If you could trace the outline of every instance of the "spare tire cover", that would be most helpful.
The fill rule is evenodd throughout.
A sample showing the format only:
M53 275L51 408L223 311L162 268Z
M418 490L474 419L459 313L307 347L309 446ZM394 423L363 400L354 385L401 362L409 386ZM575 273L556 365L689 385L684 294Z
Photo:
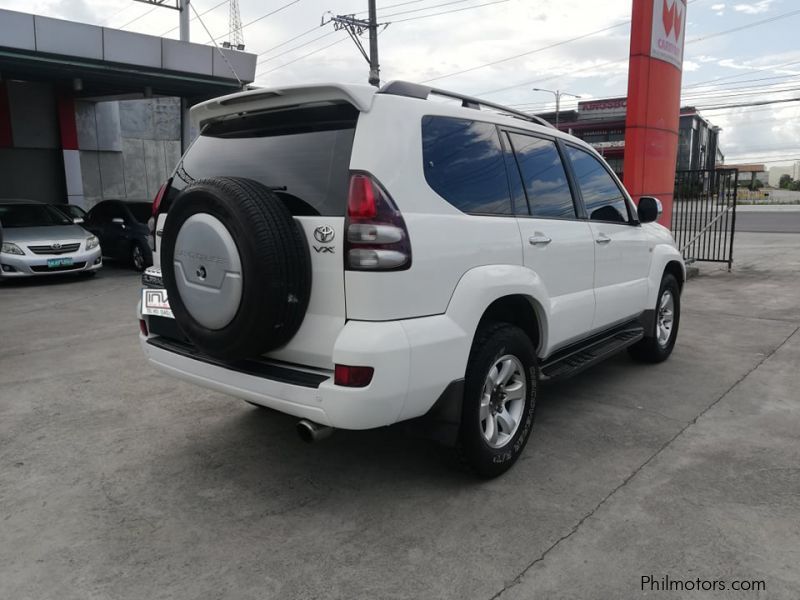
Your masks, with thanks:
M311 284L311 268L308 246L301 229L283 203L270 189L255 181L239 178L211 178L194 181L179 193L169 210L162 237L161 254L162 274L172 310L181 330L204 353L223 360L235 360L258 355L286 344L299 329L307 309Z

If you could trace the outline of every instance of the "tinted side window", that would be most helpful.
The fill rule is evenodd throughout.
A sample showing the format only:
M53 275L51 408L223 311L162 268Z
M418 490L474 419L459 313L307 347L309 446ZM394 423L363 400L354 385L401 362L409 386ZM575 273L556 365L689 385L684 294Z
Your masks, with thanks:
M108 219L109 213L109 204L105 202L101 202L91 209L88 214L89 221L97 223L102 222Z
M491 124L447 117L425 116L422 121L424 173L429 186L451 204L465 213L500 214L512 214L512 209L504 158L497 128Z
M629 216L626 201L617 184L599 160L588 152L567 145L567 150L574 172L579 184L588 215L591 220L629 223Z
M576 218L576 213L571 192L562 160L554 141L515 133L509 134L523 180L532 215L537 217Z

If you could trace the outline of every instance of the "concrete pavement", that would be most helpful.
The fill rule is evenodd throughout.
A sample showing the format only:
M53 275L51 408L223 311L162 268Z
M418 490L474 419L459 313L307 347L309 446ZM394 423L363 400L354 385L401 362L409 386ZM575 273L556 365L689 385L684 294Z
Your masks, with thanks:
M301 443L293 430L293 419L158 375L146 366L138 348L133 310L139 282L122 271L107 269L95 280L0 287L0 598L370 598L723 598L729 592L672 594L640 591L640 576L765 580L767 592L731 595L736 598L798 598L800 534L800 402L798 398L800 347L800 235L737 235L734 272L712 265L687 284L679 341L672 359L659 367L638 365L622 355L569 381L543 388L533 437L521 461L504 477L484 483L453 469L436 448L392 429L360 433L340 432L316 447Z

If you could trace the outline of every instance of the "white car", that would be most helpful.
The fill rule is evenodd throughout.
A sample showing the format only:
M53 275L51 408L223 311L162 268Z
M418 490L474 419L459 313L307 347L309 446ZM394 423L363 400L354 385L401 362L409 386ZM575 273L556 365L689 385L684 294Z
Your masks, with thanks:
M434 437L455 446L477 473L491 478L507 470L520 455L531 433L539 380L570 375L625 348L638 359L655 362L668 358L676 341L685 268L669 231L655 222L661 209L655 198L642 198L637 207L602 158L588 145L528 115L484 101L405 82L392 82L381 88L332 84L249 91L212 100L191 109L202 131L156 199L156 269L149 271L140 307L141 345L151 364L170 375L298 417L301 436L314 440L337 428L361 430L413 420Z

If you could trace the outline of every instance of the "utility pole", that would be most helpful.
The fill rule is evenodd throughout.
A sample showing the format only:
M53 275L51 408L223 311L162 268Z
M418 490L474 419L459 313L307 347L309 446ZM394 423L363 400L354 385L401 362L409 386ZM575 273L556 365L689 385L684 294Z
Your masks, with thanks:
M537 88L533 88L532 91L551 93L554 94L556 101L556 113L555 126L557 130L559 128L560 116L560 100L562 96L567 96L579 99L581 98L581 96L558 90L553 90Z
M189 42L190 40L190 0L180 0L179 25L179 37L180 41Z
M377 23L376 0L368 0L369 12L369 62L370 66L369 77L369 83L379 88L380 82L380 72L378 56Z
M387 27L389 23L381 24L377 23L376 0L368 0L368 20L358 19L353 15L331 15L327 22L323 15L322 26L332 21L335 30L345 30L349 35L362 55L369 65L369 73L368 82L376 87L380 86L380 70L378 56L378 27ZM365 49L360 37L366 31L369 35L369 54Z
M190 0L134 0L154 6L168 8L179 11L179 37L180 41L190 41L189 25L190 17Z
M135 0L150 5L173 9L179 11L179 39L183 42L190 42L190 0ZM181 143L182 151L185 151L191 139L190 123L188 111L189 107L186 98L180 98L181 111Z

